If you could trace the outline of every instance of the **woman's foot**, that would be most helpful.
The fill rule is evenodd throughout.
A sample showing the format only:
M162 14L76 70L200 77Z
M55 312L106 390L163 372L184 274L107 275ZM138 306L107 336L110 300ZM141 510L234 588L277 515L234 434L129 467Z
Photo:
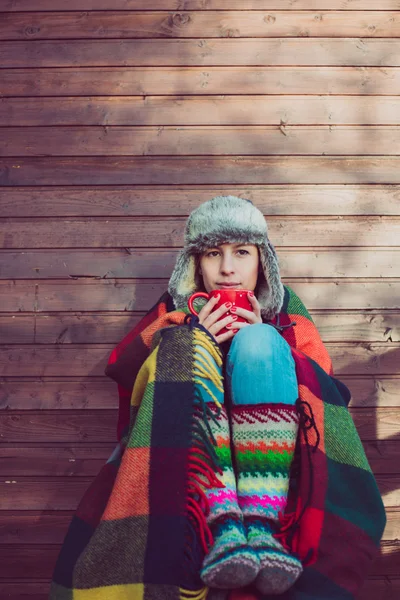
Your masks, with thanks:
M248 544L257 554L260 564L260 569L254 583L258 590L264 594L281 594L288 590L295 582L302 573L302 565L299 559L288 553L278 540L273 537L273 531L268 522L262 519L256 519L245 521L246 527Z
M201 574L202 581L209 587L224 589L231 589L245 586L255 581L260 569L260 563L256 552L248 545L244 526L241 520L228 517L211 526L214 537L214 545L204 559Z

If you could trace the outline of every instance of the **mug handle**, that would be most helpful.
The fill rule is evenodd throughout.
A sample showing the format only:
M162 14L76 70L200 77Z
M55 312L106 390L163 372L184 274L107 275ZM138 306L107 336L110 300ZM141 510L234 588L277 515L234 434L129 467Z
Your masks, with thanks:
M199 297L206 298L208 301L210 298L209 294L208 294L204 292L197 292L190 296L190 297L188 301L188 305L190 312L194 315L198 316L198 314L195 309L193 305L193 301L197 298L201 298Z

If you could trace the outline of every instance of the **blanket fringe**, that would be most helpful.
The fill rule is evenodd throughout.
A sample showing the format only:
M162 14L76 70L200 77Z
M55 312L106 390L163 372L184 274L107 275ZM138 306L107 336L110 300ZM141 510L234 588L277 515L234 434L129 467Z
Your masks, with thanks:
M209 589L208 587L201 588L203 589L193 591L182 588L180 588L180 600L205 600L207 596Z
M210 511L208 499L203 489L220 488L226 487L216 475L223 473L214 448L216 441L212 433L209 423L210 419L216 422L222 407L220 403L204 380L208 380L212 382L217 390L223 392L222 376L217 367L222 367L222 355L217 345L213 343L209 336L199 328L193 327L194 378L194 382L204 390L210 399L210 404L217 406L217 411L211 409L200 393L196 390L193 398L194 408L194 415L192 429L192 442L188 457L188 483L186 505L187 523L185 553L185 568L195 576L199 577L203 557L207 554L214 542L212 534L207 522L207 517ZM208 588L204 588L194 591L181 587L181 600L203 600L207 597Z

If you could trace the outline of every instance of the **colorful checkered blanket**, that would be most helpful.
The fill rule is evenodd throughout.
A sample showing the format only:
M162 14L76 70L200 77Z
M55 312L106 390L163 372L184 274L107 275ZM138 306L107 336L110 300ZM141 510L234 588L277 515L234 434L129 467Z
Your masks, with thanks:
M199 482L218 487L218 467L204 416L205 407L194 393L195 341L205 335L219 353L219 347L196 319L174 309L170 296L166 293L111 354L106 373L118 383L119 393L118 445L83 497L71 522L55 568L49 600L211 600L215 591L206 589L199 578L200 564L213 541L205 519L206 507ZM288 502L281 520L280 539L287 548L302 559L304 572L287 594L279 596L285 600L352 600L357 594L379 550L379 544L385 525L385 514L381 498L355 427L347 409L350 393L346 386L333 376L331 361L311 317L298 297L289 287L285 287L285 301L281 312L271 322L291 346L299 387L300 426L296 453L291 472ZM272 600L249 588L229 591L223 597L232 600Z

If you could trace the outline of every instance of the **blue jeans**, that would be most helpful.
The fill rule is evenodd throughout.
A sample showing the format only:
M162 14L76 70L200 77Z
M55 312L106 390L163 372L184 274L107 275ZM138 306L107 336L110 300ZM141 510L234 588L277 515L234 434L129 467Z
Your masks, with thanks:
M233 405L239 405L269 403L281 403L289 405L294 405L298 396L298 385L295 370L295 364L289 345L273 326L261 323L251 325L238 331L232 341L226 360L225 374L226 378L225 384ZM222 404L224 400L222 394L211 381L207 381L207 386L213 394ZM210 397L203 389L198 388L205 402L210 402ZM211 356L207 353L210 359L214 362Z
M234 405L272 403L295 404L298 394L298 385L295 370L295 364L289 345L273 326L261 323L251 325L239 331L234 337L227 357L226 366L227 385Z

